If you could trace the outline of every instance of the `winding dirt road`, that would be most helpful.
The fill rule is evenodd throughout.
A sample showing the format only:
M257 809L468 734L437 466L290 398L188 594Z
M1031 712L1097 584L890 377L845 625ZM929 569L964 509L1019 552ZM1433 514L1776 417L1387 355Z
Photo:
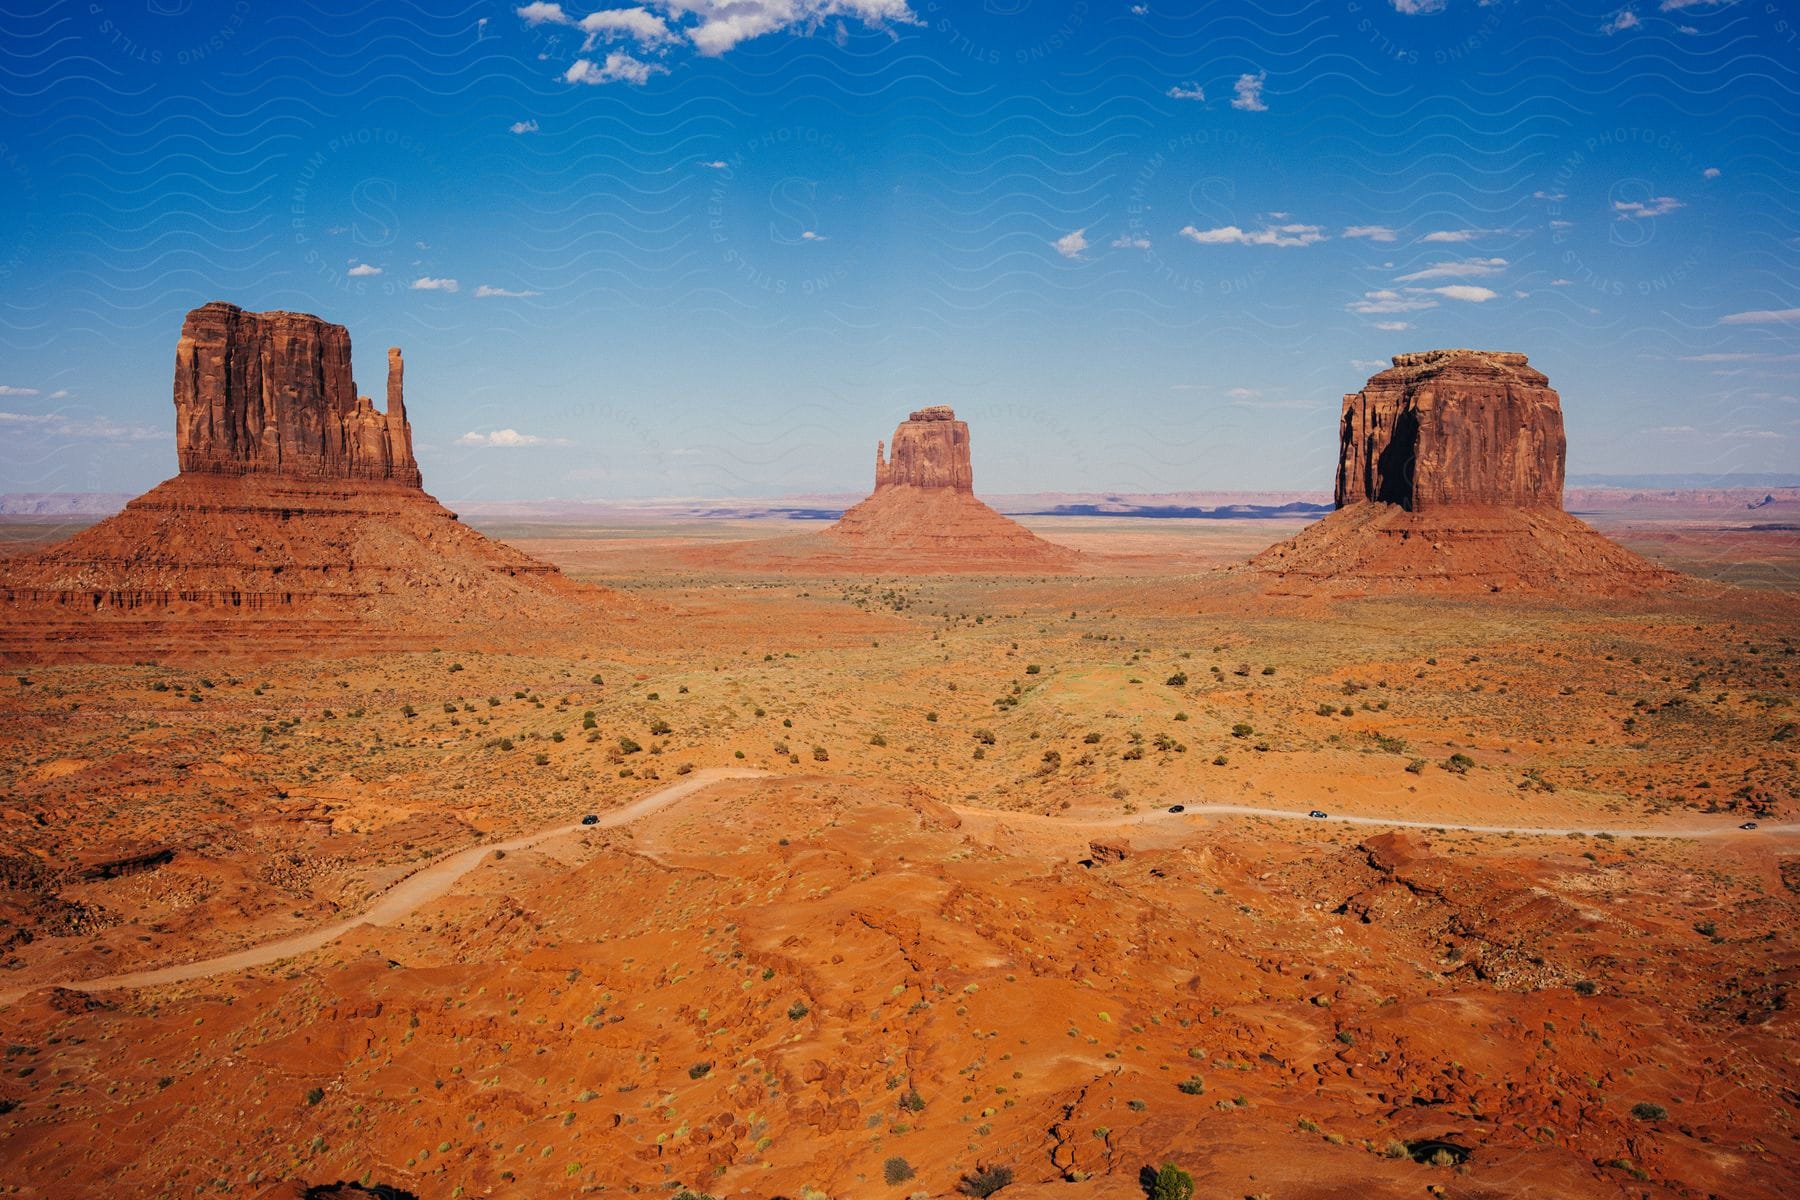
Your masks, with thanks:
M9 1006L30 991L55 986L87 992L158 986L249 969L321 948L361 925L390 926L442 895L492 852L521 850L554 838L593 829L617 828L675 803L719 781L761 777L768 772L744 768L708 768L600 816L596 824L567 823L500 842L486 843L446 855L394 884L365 912L333 923L226 954L189 963L82 980L36 984L31 987L0 992L0 1007Z
M8 1007L28 992L54 986L87 992L166 985L258 967L321 948L361 925L391 926L443 894L495 850L519 850L583 830L620 827L673 804L719 781L768 777L770 772L745 768L707 768L599 817L595 826L567 823L503 841L474 846L448 855L397 882L361 914L323 926L208 959L123 974L57 983L45 982L0 993L0 1008ZM1591 828L1517 827L1350 815L1313 818L1300 811L1221 804L1186 805L1179 815L1160 810L1094 822L1040 818L1061 825L1116 827L1197 816L1236 815L1325 823L1567 838L1571 834L1622 838L1700 839L1739 835L1747 838L1800 835L1800 824L1760 825L1756 831L1740 831L1736 824L1691 828ZM1022 815L953 805L960 815L1016 821Z

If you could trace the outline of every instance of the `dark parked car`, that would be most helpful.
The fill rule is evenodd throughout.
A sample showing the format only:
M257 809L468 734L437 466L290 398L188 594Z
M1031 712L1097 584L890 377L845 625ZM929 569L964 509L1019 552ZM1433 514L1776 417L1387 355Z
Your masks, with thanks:
M1184 805L1180 804L1176 804L1169 807L1167 811L1172 814L1178 814L1184 812Z
M1329 815L1325 811L1314 809L1309 812L1308 816L1312 818L1321 819L1325 818Z
M593 814L587 814L581 820L581 825L588 826L596 825L599 819L597 815Z
M1743 830L1754 830L1758 827L1756 822L1750 821L1741 824L1739 828Z

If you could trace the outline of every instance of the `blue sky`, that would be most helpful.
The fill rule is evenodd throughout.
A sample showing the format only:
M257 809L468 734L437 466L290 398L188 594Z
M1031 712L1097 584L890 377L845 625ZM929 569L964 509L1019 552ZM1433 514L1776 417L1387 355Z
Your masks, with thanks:
M169 396L174 342L185 310L211 299L313 312L351 328L361 389L380 397L385 346L406 348L410 412L428 489L452 499L759 495L867 489L874 445L913 407L948 402L972 423L978 486L983 492L1328 488L1340 399L1395 352L1456 345L1525 351L1564 395L1572 473L1794 471L1800 459L1800 15L1768 1L1353 0L1264 6L1049 0L648 0L642 5L251 4L248 0L36 0L0 16L0 491L139 490L174 472Z

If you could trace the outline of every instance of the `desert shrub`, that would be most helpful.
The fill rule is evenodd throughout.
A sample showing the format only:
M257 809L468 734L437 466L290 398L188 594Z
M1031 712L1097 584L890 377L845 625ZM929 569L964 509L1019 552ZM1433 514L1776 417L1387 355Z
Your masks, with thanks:
M972 732L972 738L984 746L991 746L996 744L997 738L993 731L985 728L978 728Z
M310 1106L315 1106L322 1101L324 1095L323 1088L315 1087L308 1090L305 1095L306 1103Z
M1457 752L1439 764L1444 770L1461 775L1466 774L1469 769L1475 765L1475 761L1465 753Z
M1421 774L1424 768L1427 764L1427 760L1420 758L1413 758L1409 762L1405 769L1408 773Z
M593 710L589 710L584 713L582 726L584 730L591 730L597 728L597 718L596 714Z
M621 736L618 740L618 747L621 753L626 754L633 754L641 751L642 747L634 740L626 736Z
M815 745L812 750L812 758L816 761L821 762L825 762L829 761L829 753L826 747L819 745Z
M1233 737L1241 739L1250 737L1254 732L1254 728L1248 723L1240 722L1233 725L1231 732Z
M870 745L878 747L884 747L888 744L885 736L878 732L871 735L869 742Z
M788 1018L793 1021L797 1021L806 1016L810 1010L806 1004L802 1001L796 1000L787 1011Z
M1013 1183L1013 1171L1009 1167L1002 1165L982 1167L963 1177L958 1186L958 1192L964 1196L981 1198L990 1196Z
M692 1064L688 1069L689 1079L697 1080L708 1074L712 1068L712 1063L708 1061L702 1061Z
M665 736L672 732L671 726L664 720L659 719L652 722L649 727L649 731L652 736Z
M1631 1115L1635 1118L1642 1121L1659 1121L1665 1119L1668 1114L1664 1106L1649 1102L1640 1102L1632 1106Z
M604 686L604 681L602 676L598 674L594 674L590 680L591 684L595 686Z
M1187 1095L1200 1095L1204 1093L1205 1087L1203 1079L1196 1074L1177 1084L1178 1090Z
M1178 671L1167 678L1165 682L1166 686L1175 687L1182 687L1186 685L1188 681L1188 676L1183 672Z
M1099 744L1102 740L1102 735L1097 732L1089 732L1083 739L1084 744L1092 745Z
M1041 667L1037 664L1028 664L1025 669L1026 675L1038 675L1041 671Z
M914 1178L916 1172L904 1157L894 1156L884 1161L883 1174L885 1182L891 1185L898 1185Z
M535 766L545 766L549 764L550 758L547 753L539 752L534 757Z
M1146 1189L1148 1200L1192 1200L1194 1193L1194 1182L1190 1174L1173 1163L1164 1163L1161 1169L1152 1174L1147 1167L1146 1172L1149 1176Z
M901 1107L909 1112L916 1113L922 1112L926 1107L926 1102L916 1089L911 1089L900 1100Z

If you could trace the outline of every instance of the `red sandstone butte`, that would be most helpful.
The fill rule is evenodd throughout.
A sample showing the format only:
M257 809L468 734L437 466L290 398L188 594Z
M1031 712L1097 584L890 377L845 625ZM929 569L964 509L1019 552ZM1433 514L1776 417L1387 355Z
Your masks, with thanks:
M1667 587L1676 577L1599 534L1562 510L1566 444L1559 395L1523 354L1456 349L1404 354L1343 401L1335 513L1254 558L1252 567L1276 578L1282 590L1614 592Z
M217 301L188 313L177 348L173 389L180 474L127 504L121 513L35 554L0 562L0 658L25 661L225 653L271 654L434 644L458 633L483 641L580 620L592 599L617 596L567 581L554 568L466 527L423 490L405 410L401 351L388 351L386 412L354 388L349 331L314 316L289 312L253 313Z
M974 571L1067 570L1079 559L1077 552L1044 540L974 497L969 428L948 406L933 406L912 413L895 431L889 453L878 443L874 492L816 537L852 561L900 568Z

